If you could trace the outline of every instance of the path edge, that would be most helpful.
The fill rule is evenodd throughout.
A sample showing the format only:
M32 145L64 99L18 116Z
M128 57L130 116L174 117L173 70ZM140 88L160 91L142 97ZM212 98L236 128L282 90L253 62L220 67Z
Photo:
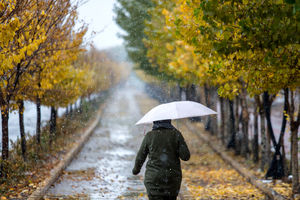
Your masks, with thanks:
M262 183L257 181L256 177L253 175L248 171L240 164L232 158L219 148L213 145L209 138L205 135L203 134L199 134L199 133L192 124L192 123L189 122L187 126L188 129L192 132L201 140L205 141L213 151L221 157L224 161L228 163L241 175L249 182L261 191L266 195L273 200L286 200L288 199L278 193L274 190L268 187L267 187Z
M102 109L104 105L102 104L99 109L95 118L92 122L90 122L87 129L82 135L79 140L63 158L56 167L53 168L50 173L50 177L46 178L45 180L41 182L39 187L28 197L28 200L37 200L42 199L52 184L54 184L59 177L62 173L64 169L68 166L73 159L80 151L91 135L92 135L93 131L96 127L100 119L102 111Z

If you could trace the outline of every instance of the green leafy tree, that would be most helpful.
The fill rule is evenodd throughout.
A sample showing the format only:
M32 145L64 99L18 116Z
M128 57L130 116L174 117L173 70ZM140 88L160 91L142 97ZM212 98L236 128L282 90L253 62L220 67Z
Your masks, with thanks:
M154 70L151 66L147 57L147 49L144 44L143 39L147 37L144 32L145 24L145 20L149 20L150 16L148 13L148 9L152 7L153 5L152 1L146 0L134 0L130 1L122 0L117 0L118 4L115 6L114 11L117 15L115 21L126 33L120 36L125 40L126 49L130 58L134 63L138 64L138 67L150 74L155 74Z

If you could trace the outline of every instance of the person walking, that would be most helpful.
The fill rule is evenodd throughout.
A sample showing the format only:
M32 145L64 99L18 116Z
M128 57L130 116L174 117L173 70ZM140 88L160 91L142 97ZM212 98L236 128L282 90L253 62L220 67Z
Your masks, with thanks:
M152 130L146 134L138 152L132 172L135 176L139 173L148 155L148 163L147 161L144 183L146 188L149 200L176 200L179 192L182 179L182 174L180 160L187 161L190 159L190 152L186 143L181 133L171 124L171 120L162 120L158 121L154 121Z

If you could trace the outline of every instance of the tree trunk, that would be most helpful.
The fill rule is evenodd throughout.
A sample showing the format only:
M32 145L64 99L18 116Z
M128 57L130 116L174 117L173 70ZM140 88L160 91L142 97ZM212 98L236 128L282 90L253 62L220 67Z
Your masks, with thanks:
M222 143L225 144L225 132L224 134L225 130L225 119L224 104L224 98L220 97L219 100L220 98L220 104L221 124L220 130L221 138Z
M205 83L204 88L205 96L205 100L206 106L210 108L211 102L210 100L209 89ZM210 131L211 129L211 117L209 116L207 116L207 120L205 126L205 130Z
M238 100L240 100L238 96L235 98L235 114L234 112L235 116L235 124L236 132L237 134L240 130L239 129L239 105L240 101Z
M210 108L213 110L217 111L217 99L218 101L217 94L217 90L216 92L215 88L211 88L210 91ZM217 135L219 138L218 132L218 128L217 115L212 115L211 117L210 115L211 125L211 131L213 135Z
M82 111L83 103L83 97L80 97L79 108L79 112L82 113L83 109Z
M230 107L229 103L229 99L225 99L224 106L224 112L225 120L227 121L224 121L225 125L225 144L229 144L227 143L229 142L231 133L230 132L231 121L230 120L230 113L229 111Z
M67 106L65 107L66 109L65 115L68 117L69 113L69 107Z
M288 113L288 101L289 91L290 90L286 89L284 91L284 104L283 117L281 129L280 134L279 140L279 144L282 150L282 154L283 166L284 179L288 176L287 163L285 151L284 140L284 136L287 122L287 118L286 114Z
M258 136L259 138L258 129L258 114L257 109L258 111L258 107L259 106L255 105L254 112L254 132L253 145L252 149L253 153L253 161L254 163L258 163L259 159L259 145Z
M188 92L186 92L187 100L191 101L195 101L196 97L196 89L194 84L190 84L192 85L189 85L186 87L186 91Z
M291 138L291 170L293 178L292 185L292 187L293 195L298 194L300 193L299 176L298 150L298 131L300 123L300 102L298 108L298 113L296 119L295 118L295 114L296 110L295 109L294 92L292 91L291 91L291 96L290 101L288 104L288 113L290 118Z
M40 96L37 96L36 101L36 105L37 117L36 132L36 140L37 144L40 144L41 127L41 101L39 97Z
M283 164L283 168L284 174L283 181L286 182L288 175L288 162L286 158L286 153L284 143L284 137L282 137L282 140L281 138L280 143L282 151L281 150L282 154Z
M270 167L272 157L271 146L271 136L269 128L268 130L268 125L267 125L268 123L266 119L267 124L266 125L266 151L267 159L267 163ZM265 116L266 118L266 115Z
M263 172L266 166L269 162L269 160L267 152L267 147L266 145L267 141L265 125L265 113L264 111L260 109L260 120L261 128L260 126L261 130L261 146L262 152L261 165L261 169Z
M180 85L180 84L177 83L177 86L176 89L177 87L176 91L178 91L177 95L179 96L175 97L177 101L180 101L181 99L181 89L182 89Z
M196 101L197 98L196 93L196 88L194 84L190 84L192 85L188 85L186 88L186 92L187 90L186 94L187 100L192 101ZM201 118L199 117L193 117L189 119L191 119L191 121L201 121Z
M285 178L285 170L284 157L281 155L280 150L281 146L285 146L283 144L283 138L285 130L287 119L286 121L286 117L285 113L286 113L288 109L288 105L287 101L288 97L287 98L288 92L287 88L285 91L285 100L283 113L283 117L280 135L279 138L277 145L274 137L274 141L275 151L271 165L267 172L266 177L272 177L275 179Z
M263 97L263 104L265 112L266 122L267 120L268 134L269 138L272 142L275 150L277 147L277 143L274 134L271 121L271 109L272 101L273 103L272 97L269 96L268 92L264 92ZM281 156L280 152L275 152L278 153L276 157L277 161L275 165L277 165L276 168L276 174L275 172L273 178L282 178L278 176L280 175L278 174L282 174L284 173L280 170L283 170L281 160L282 159ZM268 157L269 160L268 161L270 165L270 155L271 157L270 143L271 142L267 141L266 145ZM271 163L272 165L274 164L272 163Z
M243 89L241 101L242 111L242 129L243 135L242 140L241 155L246 158L248 158L247 157L249 153L249 132L248 134L249 128L249 115L247 101L246 91L244 90Z
M57 112L55 108L55 107L52 106L51 109L50 124L50 143L52 143L52 141L56 133L56 126Z
M293 153L293 147L291 143L290 148L290 155L289 170L289 174L292 174L293 163L291 162ZM290 140L292 140L292 136L291 135ZM291 132L290 134L292 134ZM290 123L291 125L291 122Z
M2 128L2 160L7 160L9 156L9 143L8 124L9 114L9 110L8 106L5 107L1 109Z
M234 148L236 151L236 141L235 122L233 104L234 104L232 100L229 101L230 118L230 141L228 143L227 148Z
M26 160L26 140L25 136L24 119L24 102L25 101L21 100L17 103L19 104L19 122L20 132L21 144L22 156L23 158L25 162Z
M234 113L235 117L235 131L236 135L235 140L235 151L236 155L240 155L242 146L242 139L243 141L242 131L240 131L240 126L239 128L240 123L239 106L240 102L240 98L237 96L235 99Z
M73 113L72 103L71 105L70 103L69 108L69 116L72 117Z
M269 159L267 153L266 146L267 140L266 136L265 123L265 112L259 95L256 95L255 98L256 103L258 106L260 118L260 122L261 140L261 146L260 144L261 150L261 163L260 167L261 171L264 171L267 164L268 162L269 164Z
M300 193L299 180L299 171L298 166L299 168L298 157L298 132L299 124L295 123L291 123L291 144L293 151L291 155L292 170L292 174L293 178L292 185L293 194L298 194Z
M185 101L187 96L186 97L186 92L184 88L180 87L180 99L181 101Z

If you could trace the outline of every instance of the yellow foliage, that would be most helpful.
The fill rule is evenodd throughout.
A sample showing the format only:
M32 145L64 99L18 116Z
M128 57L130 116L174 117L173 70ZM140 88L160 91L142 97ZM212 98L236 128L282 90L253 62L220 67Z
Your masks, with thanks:
M195 52L198 50L187 42L194 36L197 31L191 30L188 24L182 25L185 27L178 29L177 23L177 19L180 19L184 23L194 23L192 15L187 11L193 11L186 4L185 2L173 0L171 1L163 2L153 1L156 3L156 7L149 12L152 16L151 21L146 23L146 28L145 32L148 37L144 44L148 47L147 55L154 66L158 66L160 71L175 78L181 85L194 84L192 83L201 85L205 83L208 77L207 71L208 69L207 64L208 60L203 56ZM183 33L193 34L187 36L181 37L176 34L179 31L187 31ZM155 32L151 31L155 28Z

